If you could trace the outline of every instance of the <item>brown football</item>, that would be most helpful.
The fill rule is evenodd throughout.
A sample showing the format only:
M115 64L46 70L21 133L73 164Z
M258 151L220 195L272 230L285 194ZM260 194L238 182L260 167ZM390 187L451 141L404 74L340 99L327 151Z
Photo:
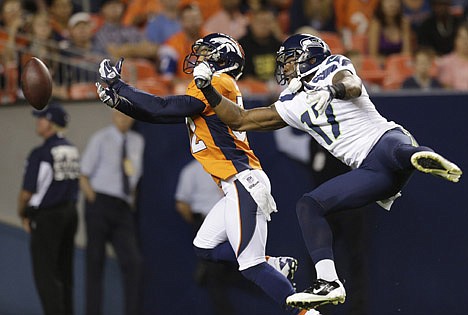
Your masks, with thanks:
M44 62L35 57L30 58L24 66L21 76L21 85L24 96L31 106L39 110L43 109L48 103L52 93L52 80L50 72Z

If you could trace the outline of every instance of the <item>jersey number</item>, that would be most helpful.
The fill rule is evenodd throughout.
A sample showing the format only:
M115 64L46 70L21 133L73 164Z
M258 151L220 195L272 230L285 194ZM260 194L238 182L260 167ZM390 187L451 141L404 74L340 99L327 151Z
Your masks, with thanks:
M310 115L310 111L308 110L301 115L301 122L306 124L309 128L313 130L321 137L322 137L329 146L333 141L320 127L312 123ZM327 117L327 121L331 126L334 139L336 139L340 134L339 124L336 120L336 118L333 112L333 108L329 104L325 111ZM315 117L318 117L318 112L312 107L313 114L314 112Z
M196 128L196 126L194 122L190 117L186 117L186 122L189 130L190 142L192 153L193 154L194 154L203 150L207 148L207 147L203 140L199 139L198 138L195 132ZM245 141L246 139L246 132L233 131L233 133L236 138L241 141ZM236 97L236 103L243 108L243 101L241 96Z

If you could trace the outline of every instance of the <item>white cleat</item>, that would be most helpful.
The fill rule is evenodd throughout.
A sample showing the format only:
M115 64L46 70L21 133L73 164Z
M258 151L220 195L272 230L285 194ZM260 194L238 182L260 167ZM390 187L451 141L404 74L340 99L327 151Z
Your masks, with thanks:
M433 175L456 183L460 180L462 173L461 169L456 165L435 152L427 151L415 152L411 157L411 162L414 167L419 171Z
M294 294L290 296L286 299L286 304L290 306L302 309L313 309L319 306L326 304L333 304L344 303L346 298L346 293L343 284L338 280L330 282L322 279L317 279L314 283L312 287L302 292Z

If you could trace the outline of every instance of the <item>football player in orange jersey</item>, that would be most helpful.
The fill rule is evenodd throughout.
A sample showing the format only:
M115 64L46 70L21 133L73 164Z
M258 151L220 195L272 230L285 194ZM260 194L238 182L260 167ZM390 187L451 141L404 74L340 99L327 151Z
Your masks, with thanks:
M245 132L234 132L218 118L194 80L190 82L185 95L168 96L163 98L140 91L121 80L120 76L123 58L114 67L107 58L101 62L99 70L101 79L109 86L105 88L97 82L98 93L102 102L138 120L153 123L180 123L185 121L189 130L191 153L220 186L225 196L212 208L198 232L193 242L195 250L200 257L216 261L225 260L237 260L241 274L261 288L280 305L285 307L286 297L296 292L287 278L293 276L297 266L297 260L289 257L272 257L267 260L265 256L267 233L267 223L272 212L276 212L276 204L272 196L269 179L262 169L258 159L250 148ZM243 50L236 40L224 34L212 33L198 40L193 44L191 53L185 58L184 71L190 74L195 66L203 61L208 62L215 72L212 83L221 94L242 107L242 96L235 81L242 75L245 59ZM293 314L305 314L307 311L294 309ZM316 310L310 310L306 314L318 314Z

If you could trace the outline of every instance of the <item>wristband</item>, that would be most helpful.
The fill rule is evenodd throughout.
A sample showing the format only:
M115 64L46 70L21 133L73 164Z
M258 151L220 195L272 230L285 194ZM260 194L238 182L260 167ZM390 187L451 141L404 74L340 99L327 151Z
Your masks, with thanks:
M215 89L211 84L206 87L202 89L201 90L206 99L211 107L213 108L217 106L222 101L222 97L216 89Z
M330 86L329 85L332 94L334 98L339 99L344 99L346 95L346 89L344 84L342 83L337 83Z

